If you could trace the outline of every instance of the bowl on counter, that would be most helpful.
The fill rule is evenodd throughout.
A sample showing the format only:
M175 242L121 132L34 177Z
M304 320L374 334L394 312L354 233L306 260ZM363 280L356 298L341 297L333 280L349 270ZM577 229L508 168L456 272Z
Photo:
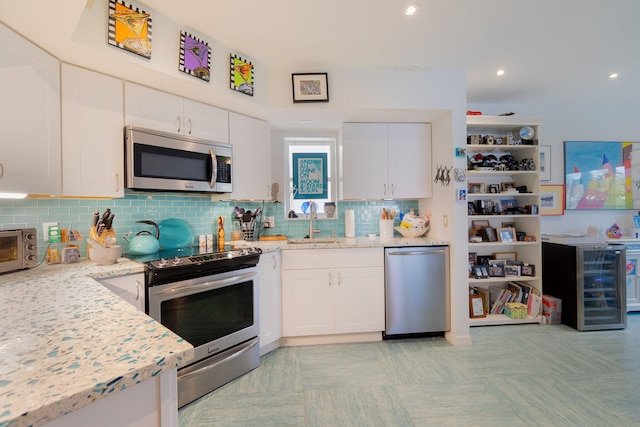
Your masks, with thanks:
M122 246L118 245L113 246L105 247L92 246L89 250L89 258L98 265L108 265L115 264L122 254Z
M427 233L429 229L429 227L417 228L416 227L408 228L397 226L393 228L400 233L403 237L412 238L420 237Z

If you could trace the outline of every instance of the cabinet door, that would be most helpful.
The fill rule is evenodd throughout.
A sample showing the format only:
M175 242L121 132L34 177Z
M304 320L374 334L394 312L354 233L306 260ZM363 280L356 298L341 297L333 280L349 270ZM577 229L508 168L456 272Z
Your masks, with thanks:
M283 270L282 275L283 333L284 337L333 334L334 330L334 287L331 281L330 269L317 269L315 270Z
M345 123L343 127L342 144L342 173L343 181L341 199L374 199L386 197L391 197L388 184L387 147L387 124L381 123Z
M2 114L0 114L0 191L59 195L61 190L60 101L60 66L58 60L0 24L0 91L2 103Z
M62 63L62 150L64 162L63 177L63 195L71 196L124 197L123 111L123 84L122 80Z
M144 273L138 273L140 274L135 274L113 277L100 280L99 282L110 290L141 311L145 310Z
M385 326L384 283L384 267L370 267L368 268L345 268L332 271L333 277L332 281L335 285L335 333L351 333L383 331Z
M626 292L627 306L633 305L637 305L640 301L640 254L635 252L627 252L626 261Z
M268 122L232 112L229 115L229 123L230 141L233 146L233 163L232 167L233 181L233 190L230 198L237 200L266 200L271 198L270 192L271 184L271 155L270 128Z
M184 130L185 124L183 105L183 98L181 97L135 84L127 82L125 84L125 109L126 117L125 124L139 127L182 134Z
M281 257L279 252L275 251L273 252L263 253L258 264L260 293L259 291L260 305L260 346L263 347L279 339L282 335L282 295L280 275L281 269Z
M229 143L229 114L227 110L221 109L210 105L187 99L184 99L184 114L185 120L183 130L185 135L196 137L218 142Z
M421 123L389 123L388 128L388 153L390 198L422 198L431 197L432 193L431 184L431 132L430 125Z

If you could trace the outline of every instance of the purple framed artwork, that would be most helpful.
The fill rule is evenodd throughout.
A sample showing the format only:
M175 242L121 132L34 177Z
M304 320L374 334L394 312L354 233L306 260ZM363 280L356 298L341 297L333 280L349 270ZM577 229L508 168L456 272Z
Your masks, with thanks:
M232 54L230 56L230 86L233 90L252 96L254 92L254 79L253 64L249 61L247 61L236 55Z
M209 44L190 34L181 30L180 37L180 46L179 69L180 71L208 82L210 79L211 57L211 50Z
M141 9L130 4L122 0L109 0L108 25L108 44L147 58L151 58L152 40L152 20L150 15Z

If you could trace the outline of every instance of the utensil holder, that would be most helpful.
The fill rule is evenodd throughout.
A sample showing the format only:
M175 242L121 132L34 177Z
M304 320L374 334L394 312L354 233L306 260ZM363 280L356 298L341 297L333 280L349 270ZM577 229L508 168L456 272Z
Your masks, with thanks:
M383 239L389 239L393 238L394 232L393 226L394 222L394 220L388 219L380 219L379 227L380 229L380 238Z

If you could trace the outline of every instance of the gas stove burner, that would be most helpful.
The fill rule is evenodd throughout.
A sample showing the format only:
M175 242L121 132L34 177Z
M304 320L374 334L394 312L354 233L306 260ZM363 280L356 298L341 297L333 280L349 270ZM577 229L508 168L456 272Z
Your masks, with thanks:
M163 258L147 261L146 264L149 269L156 270L168 269L182 267L194 267L210 265L214 267L217 262L227 266L244 263L248 258L252 258L261 254L262 250L256 247L247 247L227 250L220 252L204 253L196 255L192 254L185 256L176 256L172 258Z

